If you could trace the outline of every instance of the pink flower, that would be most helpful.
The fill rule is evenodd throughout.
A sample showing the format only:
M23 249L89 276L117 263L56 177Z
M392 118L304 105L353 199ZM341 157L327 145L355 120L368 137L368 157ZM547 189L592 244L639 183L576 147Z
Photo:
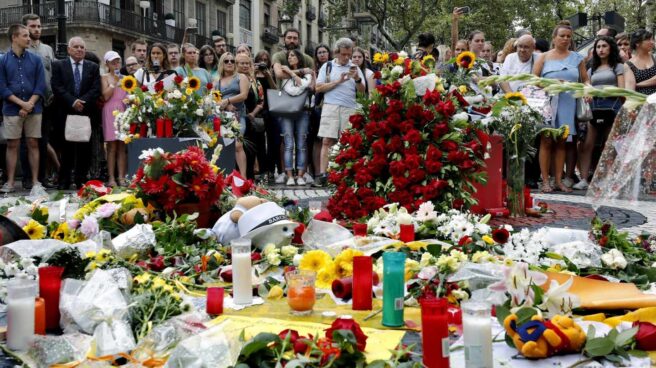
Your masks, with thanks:
M110 202L109 202L102 205L98 208L96 212L96 216L99 218L108 218L114 215L114 214L119 207L118 205Z
M85 216L84 220L82 222L80 227L80 231L88 238L91 238L96 235L99 231L99 226L96 218L92 216Z

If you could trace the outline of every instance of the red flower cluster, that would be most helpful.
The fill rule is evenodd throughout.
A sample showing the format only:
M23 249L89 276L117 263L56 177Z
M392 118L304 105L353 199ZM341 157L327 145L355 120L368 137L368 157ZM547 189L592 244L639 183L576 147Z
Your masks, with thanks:
M472 126L457 126L451 122L451 118L461 104L454 96L441 94L437 91L428 92L422 97L410 101L402 95L402 85L396 81L375 87L383 98L372 99L362 112L349 117L351 128L343 132L339 141L341 147L333 162L338 166L330 172L327 180L338 187L328 205L328 209L334 217L353 219L364 217L388 203L397 202L411 211L415 211L422 202L431 201L444 209L452 207L453 203L466 203L470 196L469 184L482 167L488 140L486 132Z
M214 170L206 158L202 149L198 147L191 147L186 150L176 153L166 153L152 155L146 158L138 170L132 185L137 191L139 196L159 204L166 210L172 210L177 203L198 203L202 202L212 204L217 202L224 188L224 180L222 175Z
M113 188L109 187L106 187L102 181L96 180L91 180L86 183L78 190L77 194L79 198L91 200L106 195L111 194Z

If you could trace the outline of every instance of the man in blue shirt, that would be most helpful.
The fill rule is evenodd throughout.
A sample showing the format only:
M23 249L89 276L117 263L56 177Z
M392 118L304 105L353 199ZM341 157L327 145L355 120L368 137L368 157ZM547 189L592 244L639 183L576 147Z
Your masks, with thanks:
M28 28L22 25L11 25L8 31L8 36L11 42L11 47L0 61L0 96L4 102L2 111L4 121L3 132L7 142L6 158L7 172L7 181L0 190L3 194L15 191L14 185L16 164L20 139L24 131L26 137L33 187L40 187L37 176L39 165L39 154L38 141L41 136L42 103L46 90L46 84L44 68L40 56L27 51L30 45L30 40Z

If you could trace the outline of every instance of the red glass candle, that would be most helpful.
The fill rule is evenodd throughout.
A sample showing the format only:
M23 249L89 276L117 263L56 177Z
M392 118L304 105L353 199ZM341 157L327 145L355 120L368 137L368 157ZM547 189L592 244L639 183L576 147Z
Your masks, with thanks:
M449 343L448 320L448 303L446 299L442 298L433 298L421 300L422 337L423 355L423 364L429 368L440 368L449 367Z
M529 188L525 188L524 191L524 196L525 208L532 208L533 206L533 199L531 195L530 190Z
M355 236L367 236L367 232L368 228L367 224L355 223L357 224L353 224L353 231Z
M221 121L220 119L215 117L213 120L213 130L216 132L220 132L221 126Z
M216 287L209 287L207 291L206 312L210 315L219 315L223 313L224 289Z
M46 322L46 330L56 330L59 328L60 314L59 306L61 283L61 278L64 271L64 267L49 266L39 268L39 295L45 300Z
M355 256L353 259L353 288L352 292L353 296L352 305L353 310L372 310L373 266L372 258L369 256Z
M159 138L163 138L165 135L165 127L164 120L162 119L156 119L156 137Z
M135 123L130 123L129 127L129 131L132 135L136 133L137 128L137 124Z
M411 242L415 240L415 229L413 224L401 224L400 227L400 234L399 239L403 242L408 243L406 242Z
M148 131L148 124L144 123L141 123L139 129L140 127L140 137L143 138L147 137Z
M169 138L173 137L173 123L171 119L165 119L165 137Z
M346 277L348 278L337 279L333 281L332 286L332 291L334 295L338 298L345 299L350 299L352 295L353 279L350 277Z

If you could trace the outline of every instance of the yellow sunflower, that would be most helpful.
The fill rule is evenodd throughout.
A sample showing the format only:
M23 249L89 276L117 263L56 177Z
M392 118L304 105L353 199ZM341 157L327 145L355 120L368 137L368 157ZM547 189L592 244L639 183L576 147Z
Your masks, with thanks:
M436 61L434 57L432 55L428 54L429 55L424 56L421 61L423 65L435 65Z
M62 222L52 234L52 238L55 239L63 241L69 234L69 227L67 222Z
M381 53L377 52L378 53L375 53L373 57L373 61L375 64L379 64L383 62L383 55Z
M524 105L527 104L527 100L523 93L519 92L509 92L504 95L504 99L511 101L517 101L522 102L520 103Z
M201 83L199 78L194 76L193 76L189 78L188 83L189 88L190 88L195 91L199 89L200 89Z
M128 93L130 93L134 92L138 85L137 81L133 76L129 75L129 76L124 77L121 79L120 86L122 89Z
M474 64L476 59L476 55L472 52L468 51L466 51L459 54L456 59L456 63L459 67L467 69L471 69L472 68Z
M363 255L363 252L353 249L346 249L336 256L334 261L335 265L335 272L338 277L347 277L352 275L353 271L353 257Z
M211 94L215 102L217 103L221 102L222 98L221 92L217 90L212 90Z
M301 259L299 266L300 270L310 270L315 272L319 272L323 268L332 260L329 254L324 251L320 250L311 250L313 251L306 252Z
M336 265L330 260L324 267L319 270L315 283L316 287L323 289L331 289L333 281L338 278L336 271Z
M39 239L43 239L45 236L46 228L33 219L30 219L28 223L23 227L23 229L30 239L35 240Z

